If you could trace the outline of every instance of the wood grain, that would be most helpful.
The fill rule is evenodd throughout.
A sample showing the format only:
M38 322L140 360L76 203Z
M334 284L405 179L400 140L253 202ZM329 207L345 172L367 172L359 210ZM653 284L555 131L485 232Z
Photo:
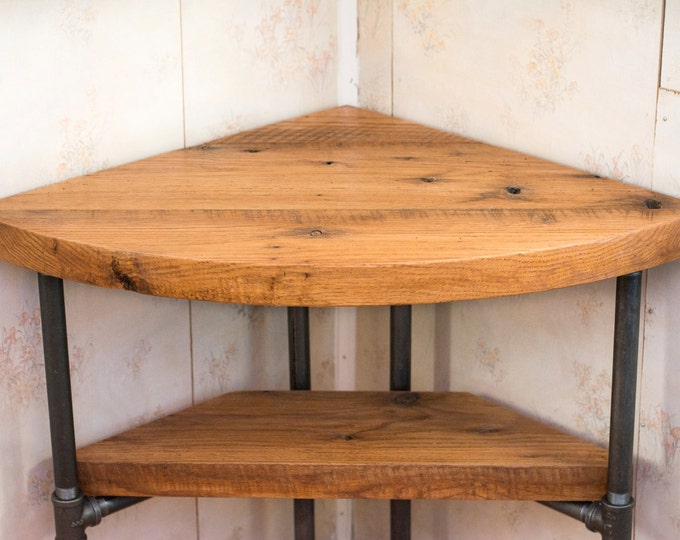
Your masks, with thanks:
M247 497L431 499L591 500L598 500L606 490L607 451L549 427L479 397L463 393L358 392L241 392L228 394L77 451L80 482L85 493L101 495Z
M651 267L680 257L680 201L619 182L596 178L583 172L409 122L349 107L341 107L234 135L210 143L157 156L0 200L0 259L65 279L162 296L252 304L303 306L425 303L526 293L594 281Z

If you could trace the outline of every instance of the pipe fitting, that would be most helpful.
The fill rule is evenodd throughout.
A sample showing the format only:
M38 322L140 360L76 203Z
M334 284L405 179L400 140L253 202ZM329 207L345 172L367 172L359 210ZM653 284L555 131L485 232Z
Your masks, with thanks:
M632 497L626 505L614 505L608 502L605 497L599 504L602 514L602 528L599 532L601 533L603 540L623 538L631 538L632 532L632 524L633 512L635 505L635 501Z

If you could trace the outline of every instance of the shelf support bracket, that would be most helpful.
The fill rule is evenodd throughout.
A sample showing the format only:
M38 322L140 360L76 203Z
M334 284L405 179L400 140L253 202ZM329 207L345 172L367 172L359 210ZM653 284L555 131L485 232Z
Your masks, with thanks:
M594 532L599 532L603 530L603 514L601 501L588 502L556 501L543 501L539 503L563 514L580 521L584 523L587 529Z
M604 540L629 540L632 536L632 514L635 504L633 499L626 505L611 505L605 497L601 501L583 502L542 501L541 504L584 523L588 530L600 533Z
M90 527L100 524L103 518L107 516L130 507L144 501L149 498L137 497L86 497L84 503L83 512L80 522L85 527Z

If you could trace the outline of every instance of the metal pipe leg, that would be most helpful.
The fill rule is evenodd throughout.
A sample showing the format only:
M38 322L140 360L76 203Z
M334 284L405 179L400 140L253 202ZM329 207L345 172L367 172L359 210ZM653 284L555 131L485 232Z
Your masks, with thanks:
M82 521L84 499L77 482L75 434L74 426L69 363L64 298L63 283L61 279L39 274L38 277L48 404L50 426L55 488L52 499L54 507L56 540L86 540L85 527Z
M412 309L410 305L391 306L390 311L390 390L397 391L409 391L411 387L411 352L412 330ZM391 500L390 505L390 520L391 540L411 540L411 505L409 500Z
M310 350L309 339L309 309L304 307L288 307L288 316L289 357L290 375L290 390L311 390ZM314 499L294 499L295 536L296 540L314 540L315 535L314 520Z
M411 334L412 320L412 308L409 304L404 306L390 306L390 390L397 391L409 391L411 386L411 346L412 338Z
M637 272L617 278L614 348L613 357L612 392L610 426L608 474L608 492L602 502L604 527L602 534L603 538L617 540L629 540L632 535L632 525L634 502L632 494L634 469L634 431L636 416L636 393L642 281L642 272Z
M290 369L290 386L291 390L311 390L310 350L309 331L309 309L305 307L288 307L288 314L289 361Z
M610 422L608 474L608 491L601 501L589 502L542 502L542 504L585 523L589 530L599 532L604 540L630 540L632 536L633 513L635 502L632 495L634 472L634 431L636 416L636 395L642 280L642 272L636 272L618 277L616 292L615 323Z

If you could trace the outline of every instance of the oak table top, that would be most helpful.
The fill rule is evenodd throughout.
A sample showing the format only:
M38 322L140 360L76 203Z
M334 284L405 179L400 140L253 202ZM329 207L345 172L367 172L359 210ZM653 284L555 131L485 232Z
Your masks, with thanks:
M248 304L302 306L416 304L519 294L590 282L649 268L680 257L680 200L650 191L406 121L350 107L338 107L43 187L0 200L0 259L63 279L161 296Z

